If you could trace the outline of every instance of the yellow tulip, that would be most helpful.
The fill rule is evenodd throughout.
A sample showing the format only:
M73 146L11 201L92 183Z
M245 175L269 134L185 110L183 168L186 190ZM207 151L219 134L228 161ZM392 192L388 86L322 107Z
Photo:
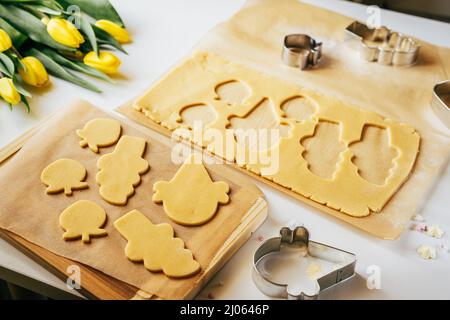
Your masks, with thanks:
M74 48L79 48L80 44L84 43L84 38L75 26L69 21L64 19L58 18L53 18L48 21L47 26L47 31L52 38L56 41L64 45Z
M9 78L4 77L0 79L0 95L4 100L13 105L17 104L21 101L21 97L14 85L12 80Z
M11 48L12 44L11 38L9 36L7 32L2 29L0 29L0 52L3 52Z
M112 74L116 73L121 63L120 59L113 54L109 52L100 52L98 56L93 50L85 55L84 60L83 60L86 65L90 66L99 70L107 74Z
M38 87L42 87L48 84L49 79L48 74L45 68L41 62L36 58L32 56L29 56L22 59L21 61L25 68L19 68L19 73L22 78L27 84Z
M99 20L95 22L95 25L109 34L113 37L120 43L122 44L131 42L131 38L127 30L121 27L115 23L111 21L107 20Z

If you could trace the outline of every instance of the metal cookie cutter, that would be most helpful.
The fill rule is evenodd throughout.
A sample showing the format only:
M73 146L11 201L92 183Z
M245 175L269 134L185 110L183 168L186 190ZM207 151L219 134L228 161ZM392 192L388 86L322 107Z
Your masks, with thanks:
M434 86L433 91L433 95L431 105L433 109L436 114L445 125L450 129L450 80L446 80L439 83Z
M321 57L322 43L316 41L308 35L302 34L293 34L285 36L284 41L282 55L283 62L288 65L294 67L298 67L303 70L310 66L314 66L318 64Z
M376 61L380 64L387 65L404 66L413 64L417 59L420 47L412 38L397 32L394 32L384 26L377 28L370 28L366 25L357 21L353 21L345 30L347 39L355 40L357 48L364 59L369 62Z
M354 254L323 244L315 242L309 240L309 233L307 229L303 227L297 227L293 230L284 226L280 231L280 237L271 238L262 243L258 249L254 252L252 277L254 282L260 291L271 297L284 298L295 300L316 300L320 292L354 276L355 272L356 258ZM303 292L292 292L291 288L287 284L275 282L258 269L258 264L262 258L271 253L280 251L283 246L305 253L311 257L329 262L333 266L329 272L316 279L317 283L315 291L311 296Z

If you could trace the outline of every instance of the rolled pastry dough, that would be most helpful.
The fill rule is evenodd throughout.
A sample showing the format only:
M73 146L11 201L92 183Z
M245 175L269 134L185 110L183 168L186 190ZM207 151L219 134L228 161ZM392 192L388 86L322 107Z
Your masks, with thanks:
M390 119L386 119L379 115L350 105L330 96L325 96L294 84L259 72L242 65L228 61L219 56L205 52L196 52L164 77L135 102L134 107L154 121L172 130L179 129L189 129L191 141L204 147L226 160L235 162L239 165L298 194L334 209L355 217L367 216L372 212L380 212L387 202L407 179L414 165L419 148L420 135L410 126ZM229 134L230 118L245 118L266 99L269 100L279 125L287 125L291 128L288 136L281 137L278 143L265 150L255 150L249 149L233 140L226 139ZM362 140L362 133L365 126L373 126L384 129L388 132L389 144L397 153L388 177L382 185L371 183L359 175L358 168L352 161L354 155L350 147L351 144ZM307 161L302 157L305 149L300 142L306 137L312 137L320 120L340 124L339 141L346 148L340 153L335 172L330 179L316 175L309 170ZM190 106L199 104L213 107L217 117L211 122L206 124L202 133L198 134L182 122L181 112ZM249 89L249 94L241 103L231 104L221 99L214 88L232 81L238 81ZM306 119L299 121L288 116L283 108L284 103L296 98L304 99L314 110ZM221 133L222 139L207 139L206 136L217 137L217 132ZM269 166L260 159L272 159ZM249 129L265 129L259 127L259 122Z

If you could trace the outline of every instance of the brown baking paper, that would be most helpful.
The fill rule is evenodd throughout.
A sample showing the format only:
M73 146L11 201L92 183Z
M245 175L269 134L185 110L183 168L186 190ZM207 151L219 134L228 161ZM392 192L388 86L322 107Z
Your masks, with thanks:
M242 218L256 201L259 194L242 187L223 176L217 164L207 166L209 173L214 181L226 181L230 186L230 204L220 205L216 215L210 222L198 227L185 227L172 222L165 213L162 206L152 203L152 187L155 182L161 180L170 180L178 169L179 165L174 164L171 159L171 148L173 141L145 128L137 128L122 118L122 134L143 137L147 142L147 147L144 157L150 164L150 170L141 176L142 181L126 206L118 206L110 205L100 197L95 178L97 172L96 163L99 157L114 150L114 146L100 149L100 154L95 154L88 148L80 148L76 129L82 128L86 122L94 118L113 117L83 101L67 107L52 117L0 170L0 227L15 233L28 240L57 254L93 267L111 276L157 296L168 299L179 299L185 297L190 291L204 277L204 272L223 244L240 223ZM195 276L183 279L171 279L160 273L153 273L146 270L142 263L132 263L126 257L124 251L126 241L113 226L114 221L133 209L137 209L147 216L153 223L170 223L175 231L175 236L185 241L186 247L192 251L195 258L201 265L202 271ZM108 216L105 228L109 234L105 237L92 239L91 244L84 244L80 241L64 241L62 237L63 231L58 222L59 214L71 204L82 199L92 200L104 208ZM87 180L89 189L74 191L73 196L66 196L62 193L53 195L45 194L46 187L40 180L40 174L47 165L60 158L68 158L76 160L84 165L88 173Z
M398 237L411 217L420 207L429 191L447 162L450 151L450 131L443 125L432 111L430 105L433 85L449 77L450 59L450 49L440 47L418 40L421 46L418 62L412 67L395 67L369 63L360 58L357 53L344 42L344 29L354 20L348 17L294 0L253 0L226 22L207 33L194 50L211 52L230 60L271 75L296 83L300 86L331 96L355 106L375 112L386 118L394 119L413 126L421 136L420 152L410 177L380 212L363 218L352 217L317 203L265 179L261 180L313 206L357 227L381 238L392 239ZM323 43L323 58L318 68L304 71L284 65L281 59L281 52L284 35L291 33L305 33ZM374 136L377 148L361 147L360 151L380 159L389 158L389 149L382 146L381 142L383 137ZM133 109L132 104L120 108L120 111L132 119L152 128L158 127L141 113ZM375 163L369 168L362 169L364 175L376 178L381 165ZM325 138L331 134L325 133L319 143L323 150L338 147ZM321 162L320 153L316 158L308 159L311 164ZM167 130L159 130L167 134Z

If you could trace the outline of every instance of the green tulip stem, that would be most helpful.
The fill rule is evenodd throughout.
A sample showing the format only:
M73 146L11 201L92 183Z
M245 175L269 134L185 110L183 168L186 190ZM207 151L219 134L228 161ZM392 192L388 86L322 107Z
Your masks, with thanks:
M13 46L12 45L10 49L12 50L12 51L18 58L20 61L22 58L22 56L17 49Z

